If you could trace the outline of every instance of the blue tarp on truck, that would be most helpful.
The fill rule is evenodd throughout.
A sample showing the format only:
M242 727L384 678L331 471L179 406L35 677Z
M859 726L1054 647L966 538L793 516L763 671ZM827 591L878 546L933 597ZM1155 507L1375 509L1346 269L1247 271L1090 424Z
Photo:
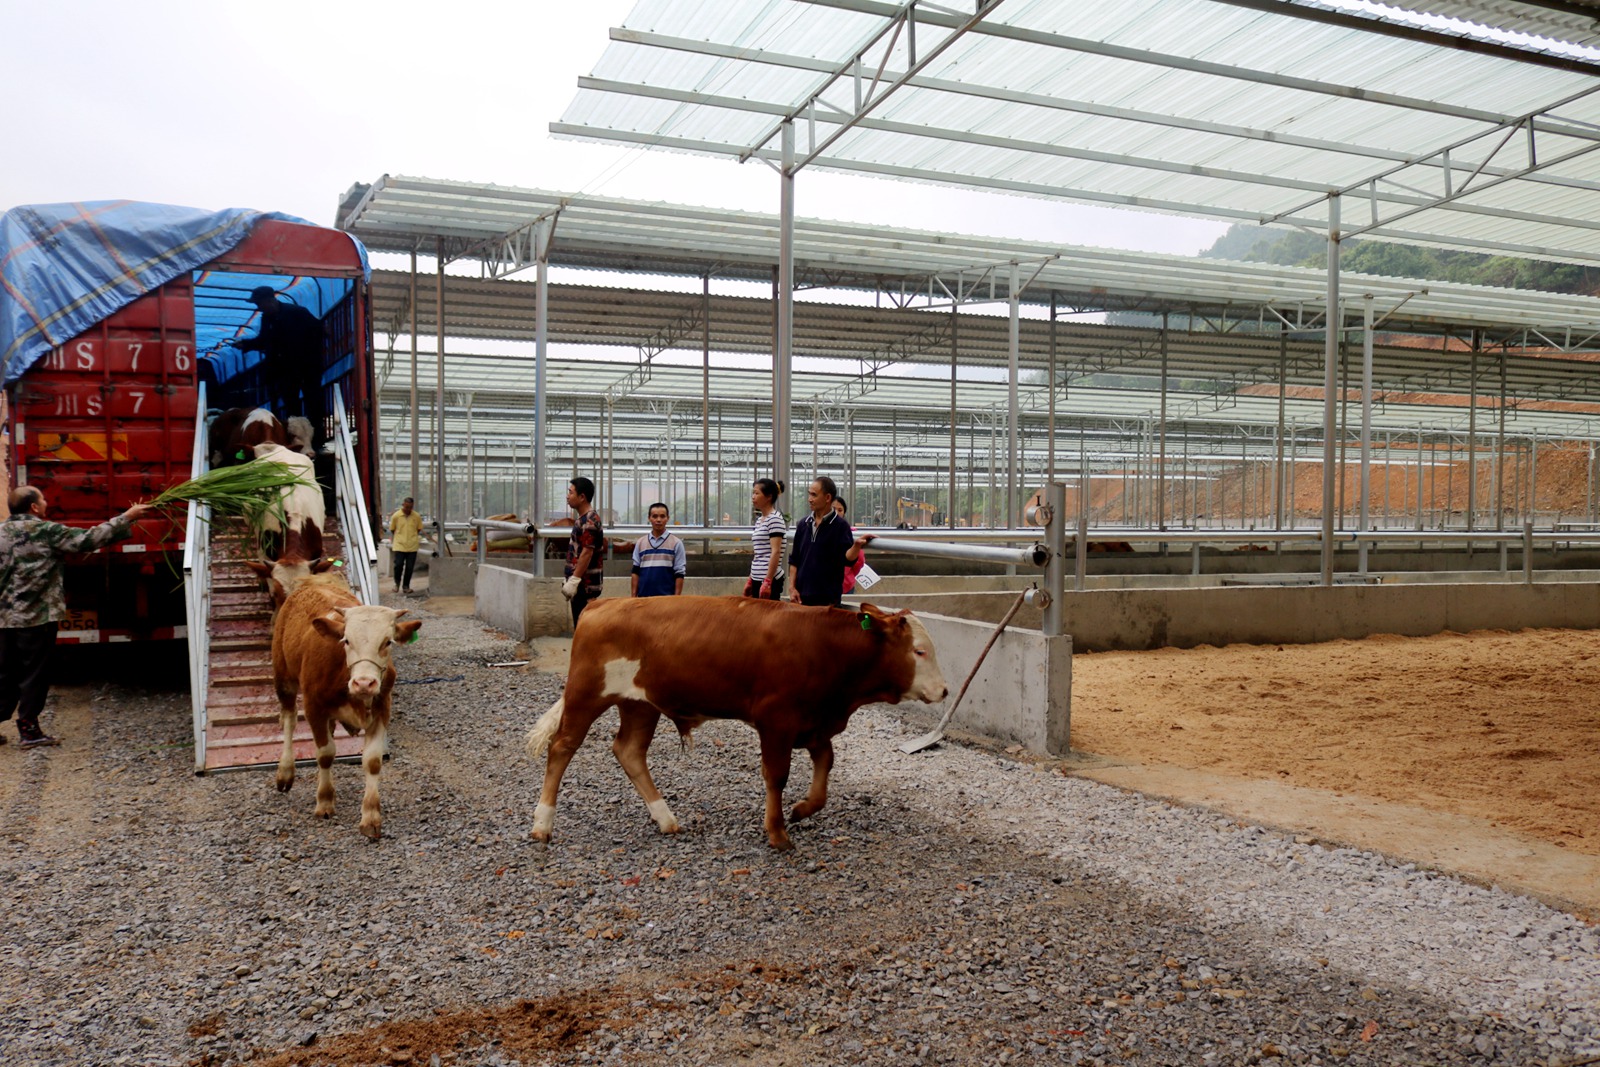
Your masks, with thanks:
M175 277L202 266L241 243L261 219L276 219L311 226L295 216L244 209L213 211L129 200L20 206L0 216L0 384L9 385L29 369L41 356ZM255 310L242 303L238 309L241 326Z

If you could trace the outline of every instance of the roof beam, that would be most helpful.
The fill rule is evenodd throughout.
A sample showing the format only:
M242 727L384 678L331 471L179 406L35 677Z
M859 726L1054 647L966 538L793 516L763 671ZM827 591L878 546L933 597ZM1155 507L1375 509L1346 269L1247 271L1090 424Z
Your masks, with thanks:
M1515 121L1515 116L1474 108L1455 106L1435 100L1377 91L1364 87L1284 75L1198 59L993 22L971 26L968 32L1155 66L1167 67L1220 77L1393 106L1497 125ZM898 11L898 5L877 0L795 0L797 2L889 18ZM930 11L922 14L922 22L949 27L960 25L957 18Z

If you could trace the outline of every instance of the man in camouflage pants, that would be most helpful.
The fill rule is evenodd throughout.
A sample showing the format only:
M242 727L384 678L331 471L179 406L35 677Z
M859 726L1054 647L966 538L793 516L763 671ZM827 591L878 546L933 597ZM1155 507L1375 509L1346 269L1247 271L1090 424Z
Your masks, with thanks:
M59 624L66 616L63 580L63 556L96 550L130 536L132 524L155 512L153 507L139 504L101 525L83 531L46 520L47 502L39 488L23 485L9 495L10 517L0 525L0 723L16 715L22 748L60 744L58 740L45 734L38 723L48 690L46 675Z

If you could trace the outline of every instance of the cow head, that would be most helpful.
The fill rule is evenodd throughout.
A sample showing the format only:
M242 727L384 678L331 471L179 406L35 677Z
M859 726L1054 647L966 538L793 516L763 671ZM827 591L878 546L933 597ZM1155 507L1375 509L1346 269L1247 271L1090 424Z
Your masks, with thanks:
M391 648L394 641L409 641L421 626L421 620L397 621L408 612L379 606L339 607L312 619L312 625L323 636L338 640L343 644L349 677L347 691L351 701L369 706L382 689L386 679L392 671Z
M874 628L881 628L890 636L892 648L906 648L912 667L908 684L899 697L899 701L915 699L928 703L936 703L946 699L949 689L938 663L932 641L923 623L908 610L888 613L870 604L862 604L862 611L870 620L869 625Z
M245 564L265 581L271 593L275 607L281 607L284 602L301 584L314 575L323 574L335 566L335 561L320 557L309 560L288 555L274 562L258 560L246 560Z

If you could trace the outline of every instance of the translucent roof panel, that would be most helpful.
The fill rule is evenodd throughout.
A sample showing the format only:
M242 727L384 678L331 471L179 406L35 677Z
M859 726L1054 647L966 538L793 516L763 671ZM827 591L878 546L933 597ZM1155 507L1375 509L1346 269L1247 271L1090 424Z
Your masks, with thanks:
M1327 229L1331 191L1339 193L1345 234L1589 263L1600 253L1600 62L1478 36L1475 48L1457 47L1438 30L1414 30L1323 4L1200 0L979 0L972 8L850 0L642 0L609 43L553 133L782 163L780 124L795 123L795 168L820 167L1086 202L1253 222L1275 221ZM1528 4L1459 3L1454 15L1516 22Z

